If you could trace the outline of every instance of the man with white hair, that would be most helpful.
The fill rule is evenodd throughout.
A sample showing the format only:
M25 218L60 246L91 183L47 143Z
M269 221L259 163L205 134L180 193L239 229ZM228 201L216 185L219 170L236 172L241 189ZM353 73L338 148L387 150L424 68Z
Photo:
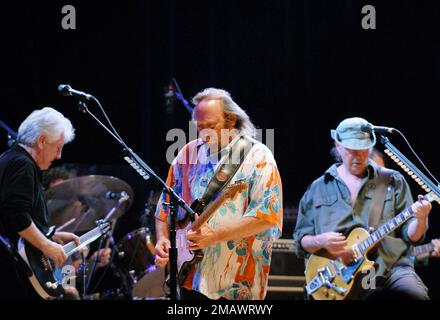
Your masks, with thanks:
M203 250L204 258L191 269L185 280L181 289L181 299L229 299L233 300L252 299L265 299L272 251L272 241L282 233L282 189L281 180L274 157L267 147L253 139L256 130L245 111L236 104L225 90L209 88L197 94L193 100L195 107L193 115L200 137L184 146L170 167L167 182L189 205L197 199L205 199L205 191L210 188L212 180L229 186L239 180L246 182L246 189L226 201L198 231L189 230L187 237L190 251ZM162 204L169 199L163 194L157 206L156 217L157 242L156 247L156 264L161 267L168 263L170 242L169 238L168 211ZM243 143L249 145L249 151L237 164L235 173L225 173L228 160L235 161L229 157ZM178 211L179 220L183 219L185 214L183 210Z
M15 247L20 236L38 249L46 256L54 261L56 266L60 266L66 261L67 257L59 243L74 241L79 245L79 238L74 234L56 231L51 240L44 235L48 232L48 214L41 183L42 171L48 169L54 160L60 159L64 144L71 142L74 138L74 130L70 121L53 108L46 107L42 109L34 111L23 121L18 130L17 141L11 148L0 156L0 233L7 237ZM11 258L3 253L0 262L0 281L2 285L0 292L0 298L7 299L34 299L36 295L31 288L25 275L18 273Z

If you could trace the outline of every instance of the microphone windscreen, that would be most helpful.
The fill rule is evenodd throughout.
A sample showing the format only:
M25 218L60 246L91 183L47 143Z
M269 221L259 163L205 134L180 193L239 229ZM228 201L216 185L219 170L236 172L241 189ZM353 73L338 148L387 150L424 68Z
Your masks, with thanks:
M62 84L58 86L58 92L64 96L70 96L70 91L71 87L70 86L65 84Z

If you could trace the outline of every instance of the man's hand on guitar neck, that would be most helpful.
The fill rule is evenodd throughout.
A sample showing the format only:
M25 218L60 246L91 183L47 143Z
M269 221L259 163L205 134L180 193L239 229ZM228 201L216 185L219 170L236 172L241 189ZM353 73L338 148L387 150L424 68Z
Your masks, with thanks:
M189 230L187 234L187 239L189 242L189 249L193 251L207 248L216 244L219 240L218 235L209 225L205 223L198 231Z
M424 196L420 195L418 197L418 201L411 206L414 213L416 219L411 222L408 228L408 236L412 242L417 243L424 235L428 228L428 217L432 207L431 202L424 200Z

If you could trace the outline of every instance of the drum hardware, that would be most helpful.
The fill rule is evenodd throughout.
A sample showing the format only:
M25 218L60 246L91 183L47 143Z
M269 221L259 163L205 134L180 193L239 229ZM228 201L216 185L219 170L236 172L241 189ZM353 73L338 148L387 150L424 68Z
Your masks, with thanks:
M45 192L50 224L56 226L58 231L64 231L80 233L91 230L94 226L95 221L101 219L114 220L119 218L131 205L133 201L133 190L127 183L120 179L109 176L90 175L66 180L56 186L49 189ZM120 207L115 207L117 203Z

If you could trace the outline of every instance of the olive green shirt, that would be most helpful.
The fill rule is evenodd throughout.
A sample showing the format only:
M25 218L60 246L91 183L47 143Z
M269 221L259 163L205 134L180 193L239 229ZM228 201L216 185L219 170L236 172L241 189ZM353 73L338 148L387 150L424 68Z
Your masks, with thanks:
M375 185L378 175L378 166L371 160L368 165L366 175L361 182L361 186L354 208L351 202L349 189L337 173L337 168L341 163L335 164L327 170L325 174L312 183L300 201L296 226L294 233L296 255L302 257L308 255L301 246L301 239L308 234L313 236L327 232L339 232L347 236L351 230L357 227L368 228L369 215L372 208ZM393 266L414 265L410 248L413 244L408 236L408 227L413 218L391 233L382 240L378 248L375 260L377 264L376 275L381 276L387 274ZM379 222L379 226L387 222L413 204L410 188L404 178L399 172L392 170L391 181L388 187L383 209Z

